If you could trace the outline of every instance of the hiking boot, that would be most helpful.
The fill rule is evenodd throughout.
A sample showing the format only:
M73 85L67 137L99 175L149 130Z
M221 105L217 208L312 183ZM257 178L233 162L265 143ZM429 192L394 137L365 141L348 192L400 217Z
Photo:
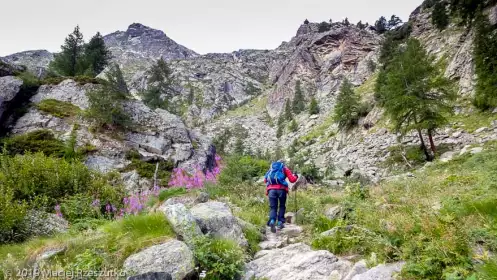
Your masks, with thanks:
M285 227L284 224L284 222L283 224L280 220L278 223L278 226L277 226L279 230L281 230Z
M271 220L269 224L272 233L276 233L275 220Z

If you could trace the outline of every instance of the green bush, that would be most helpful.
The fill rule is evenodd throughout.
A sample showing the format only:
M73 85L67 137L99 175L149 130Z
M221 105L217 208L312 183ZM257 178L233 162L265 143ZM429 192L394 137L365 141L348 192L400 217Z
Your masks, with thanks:
M239 183L245 181L250 181L256 177L262 176L266 173L269 168L269 161L257 159L250 156L241 156L237 155L226 158L226 165L219 176L219 182L224 185L233 184Z
M26 213L26 209L27 207L25 203L16 201L14 198L14 190L7 186L0 183L0 193L3 195L0 195L0 244L13 241L19 241L13 233L19 230L18 226L21 225ZM0 182L4 180L2 172L0 174Z
M186 194L186 188L182 188L174 187L176 188L171 188L164 190L161 191L158 196L160 202L162 202L172 197L178 196L184 194Z
M48 157L40 153L34 154L18 155L11 157L4 154L0 156L0 174L4 174L0 178L0 185L4 185L7 188L14 190L14 200L19 201L25 201L29 203L41 198L47 198L47 207L52 207L60 200L66 197L80 193L86 193L102 200L120 200L123 195L122 189L119 185L113 186L108 183L116 183L117 179L115 174L109 174L104 176L90 170L82 163L74 161L70 162L60 159Z
M52 156L61 157L64 155L64 151L65 147L63 142L55 138L53 134L50 130L37 130L26 134L10 137L3 140L3 144L4 148L9 155L22 154L27 152L34 153L41 152L48 156Z
M122 94L108 91L110 89L103 88L103 89L92 91L86 93L90 104L88 109L86 112L87 117L93 120L98 128L104 127L104 126L112 130L122 128L128 128L131 124L131 117L125 112L123 103Z
M96 207L92 207L92 203L94 200L94 198L86 194L78 194L64 199L60 205L62 214L63 214L64 218L70 222L75 222L79 220L91 218L100 218L100 204Z
M230 240L218 239L205 236L197 238L194 242L194 255L202 271L206 271L206 276L204 279L229 280L238 278L243 270L244 261L245 259L243 251L236 243Z
M45 99L36 105L37 109L39 110L60 118L72 117L75 116L81 111L80 108L68 102L65 102L53 99Z

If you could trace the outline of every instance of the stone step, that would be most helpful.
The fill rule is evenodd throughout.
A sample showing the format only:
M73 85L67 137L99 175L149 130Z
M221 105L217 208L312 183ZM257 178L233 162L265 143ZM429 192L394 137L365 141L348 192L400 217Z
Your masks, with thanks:
M265 240L259 244L261 250L270 250L284 247L290 244L296 243L296 238L300 236L302 232L302 227L292 224L286 224L282 230L277 229L276 233L272 233L270 230L270 227L266 227L266 231Z

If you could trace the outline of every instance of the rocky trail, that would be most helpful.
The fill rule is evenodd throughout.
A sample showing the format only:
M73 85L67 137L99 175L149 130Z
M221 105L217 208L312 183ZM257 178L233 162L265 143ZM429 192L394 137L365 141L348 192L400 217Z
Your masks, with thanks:
M255 256L253 260L246 264L245 271L244 280L255 279L268 279L275 280L284 279L299 280L310 279L343 280L353 280L394 279L393 276L401 270L403 263L399 263L384 265L380 265L369 269L364 260L354 263L347 258L340 258L325 250L314 250L308 245L300 241L303 233L302 227L294 224L287 224L285 228L274 233L271 232L269 227L266 228L265 239L259 245L261 249Z

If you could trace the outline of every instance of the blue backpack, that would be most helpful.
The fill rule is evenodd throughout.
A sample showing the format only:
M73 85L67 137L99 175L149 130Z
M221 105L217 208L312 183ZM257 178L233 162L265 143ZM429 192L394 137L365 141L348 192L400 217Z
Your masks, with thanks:
M282 185L288 187L288 183L286 181L286 175L285 175L283 170L285 165L281 162L273 162L271 165L270 169L268 171L265 175L266 183L268 185Z

